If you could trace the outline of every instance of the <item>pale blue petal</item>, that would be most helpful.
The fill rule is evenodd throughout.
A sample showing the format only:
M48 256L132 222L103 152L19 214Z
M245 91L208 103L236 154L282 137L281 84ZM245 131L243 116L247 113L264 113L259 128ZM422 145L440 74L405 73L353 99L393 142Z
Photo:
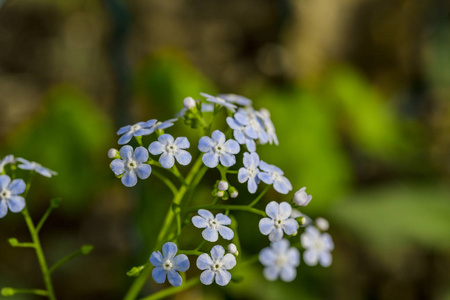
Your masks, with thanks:
M175 243L169 242L168 242L163 245L162 251L164 259L172 259L175 255L177 251L177 247Z
M205 285L211 285L214 279L215 275L216 274L212 271L210 270L206 270L202 272L200 276L200 281Z
M276 191L282 194L287 194L289 191L289 187L283 181L277 180L278 181L274 181L273 186Z
M260 220L259 225L260 232L264 235L268 235L269 234L275 229L274 222L272 219L266 218L264 218Z
M213 262L209 255L205 253L204 253L200 255L197 260L196 263L197 268L201 270L209 269Z
M239 143L234 140L230 139L231 140L226 141L223 146L224 146L225 150L230 153L235 154L239 153L240 149Z
M320 238L320 232L316 227L312 226L308 226L305 230L305 234L306 233L309 235L314 239Z
M151 143L148 149L151 154L154 155L158 155L164 152L165 150L165 146L161 143L159 141L155 141Z
M254 128L250 126L246 126L244 131L247 136L253 139L257 139L258 137L258 133Z
M161 134L163 135L159 136L158 141L164 145L168 145L169 143L173 143L174 141L174 139L172 135L168 134Z
M159 159L159 164L160 162L161 166L167 169L168 169L172 168L175 162L174 156L172 153L166 152L162 154Z
M223 286L227 285L230 281L231 279L231 275L228 271L222 270L221 270L217 272L215 277L215 281L218 285Z
M50 170L46 168L41 166L37 166L35 169L36 172L43 176L50 178L52 177L52 174Z
M219 161L219 156L217 153L211 152L207 152L209 153L204 154L202 158L202 160L205 165L210 168L214 168L218 165Z
M223 239L229 240L233 239L234 235L234 231L229 228L225 226L220 226L218 229L219 232Z
M288 240L287 239L283 239L279 241L271 244L271 247L275 253L280 254L284 254L288 251L290 244Z
M298 222L294 219L290 218L292 219L288 219L284 222L283 227L284 232L288 235L290 235L294 234L297 230L299 226Z
M210 211L203 209L199 209L198 212L198 214L202 217L206 219L213 219L214 217L214 216Z
M201 111L204 112L213 112L214 110L214 105L209 103L202 103L201 107Z
M110 166L115 175L120 175L125 172L125 168L124 161L120 159L116 159L111 162Z
M129 131L130 131L131 127L131 125L127 125L127 126L122 127L117 131L117 135L121 135Z
M237 122L243 125L248 125L249 123L249 118L247 114L241 110L235 114L233 116Z
M180 164L184 166L188 165L191 162L192 158L191 154L188 152L184 150L179 150L175 153L175 157L179 164Z
M7 189L11 181L10 177L7 175L0 175L0 189Z
M224 225L230 225L231 223L231 219L227 216L221 213L218 213L215 217L219 224Z
M206 136L205 136L200 138L198 148L201 152L206 152L210 151L215 144L213 140L210 137Z
M260 160L259 155L255 152L251 152L252 165L256 167L259 165Z
M250 178L248 181L248 189L251 194L254 194L257 190L257 184L254 178Z
M233 155L226 154L222 154L221 156L220 154L220 161L222 165L226 167L230 167L234 165L236 162L235 156Z
M173 260L174 268L176 271L185 272L189 269L190 265L190 263L188 258L185 254L181 254L176 256L175 256Z
M273 183L273 179L271 175L267 173L263 172L259 172L258 174L258 178L264 182L264 183L269 184L269 185Z
M296 276L296 269L293 267L289 265L286 265L281 268L280 276L282 280L286 282L290 282L294 280Z
M270 165L265 162L261 160L259 163L259 168L264 171L267 172L269 172L269 174L272 170L271 165Z
M151 264L155 267L157 267L162 266L164 259L162 255L159 251L154 251L151 256L150 259Z
M167 272L161 267L157 267L152 270L152 275L155 281L155 282L160 283L164 283L166 279L166 276Z
M182 282L182 277L174 270L170 270L167 274L168 280L171 285L176 287L181 286Z
M141 126L147 128L152 126L156 124L157 120L156 119L152 119L147 121Z
M279 271L280 271L278 267L274 266L269 266L271 267L264 268L263 272L264 276L267 280L272 281L276 280L278 277Z
M283 236L283 232L281 228L275 228L269 235L269 240L272 242L276 242L281 240Z
M238 174L238 181L241 183L243 183L248 180L249 176L249 172L248 170L244 168L240 168Z
M192 218L192 222L195 227L200 228L205 228L209 226L209 223L203 218L199 216L195 216Z
M279 216L283 219L287 219L291 215L292 209L290 204L286 202L281 202L279 205Z
M141 164L137 167L136 172L137 176L141 179L146 179L150 176L151 172L151 166L147 164Z
M25 182L21 179L15 179L10 183L8 188L13 195L15 195L22 194L25 190L26 186Z
M12 196L7 200L7 204L10 211L16 213L22 211L25 206L25 201L23 197L19 196Z
M120 156L122 159L127 160L131 159L133 155L133 148L131 146L127 145L122 147L121 147L120 151L119 149Z
M254 140L250 139L246 139L246 146L248 150L249 151L254 152L252 151L256 151L256 142L255 144Z
M142 136L149 135L155 131L152 129L143 128L138 130L132 134L136 137L138 136Z
M218 245L217 245L213 247L211 251L211 256L213 260L217 260L222 258L224 256L225 252L224 248L222 246Z
M140 146L135 149L134 154L133 156L135 160L139 163L147 162L148 160L149 155L147 149L141 146Z
M129 142L133 136L133 133L132 132L128 132L126 133L122 136L120 138L118 141L118 144L121 145L125 144Z
M327 249L332 250L334 249L334 245L333 241L331 237L328 233L324 233L323 235L322 233L322 241Z
M178 148L182 149L186 149L190 147L190 144L187 138L185 137L177 137L174 143Z
M225 269L232 269L235 265L236 267L236 259L234 255L229 253L225 255L222 260L222 263Z
M0 200L0 218L2 218L7 214L8 210L8 208L5 200Z
M134 171L130 170L130 171L125 172L123 176L121 177L121 181L124 185L128 187L132 187L136 185L137 181L137 177Z
M311 235L305 233L301 235L301 243L304 248L308 248L313 247L314 243L314 240Z
M317 264L319 258L318 255L317 251L311 249L307 249L304 253L303 255L303 259L305 263L309 266L313 266Z
M231 129L236 130L238 130L243 126L238 123L232 118L231 117L227 117L226 120L227 123Z
M250 153L246 152L245 152L243 156L243 163L246 168L250 168L252 165L252 157Z
M298 249L296 248L290 248L288 251L287 255L289 263L290 264L294 266L298 266L300 263L300 254Z
M212 134L211 136L212 140L218 144L224 144L226 140L224 133L223 133L219 130L215 130Z
M259 261L265 266L270 266L276 264L277 255L269 248L265 248L263 249L262 249L259 255Z
M275 219L277 217L279 210L279 204L277 202L273 201L272 201L266 206L265 211L266 213L270 218Z
M246 143L247 139L243 132L238 130L234 130L233 133L234 138L241 144L242 144Z
M218 231L210 226L202 231L202 237L206 240L210 242L216 242L218 239Z
M320 254L320 260L319 258L320 264L324 267L329 267L331 265L332 261L332 257L330 253L325 251Z

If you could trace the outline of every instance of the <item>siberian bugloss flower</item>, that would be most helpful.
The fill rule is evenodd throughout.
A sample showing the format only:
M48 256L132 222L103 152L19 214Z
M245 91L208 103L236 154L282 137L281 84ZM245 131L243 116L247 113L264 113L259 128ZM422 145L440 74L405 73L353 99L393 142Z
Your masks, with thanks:
M204 270L201 274L200 279L203 284L208 285L212 284L214 280L218 285L223 286L227 285L231 279L231 274L226 270L232 269L236 264L236 260L235 256L229 253L225 255L225 251L223 247L219 245L217 245L212 248L211 253L211 258L208 254L204 253L199 256L197 260L197 266L200 270Z
M312 196L307 194L305 191L307 187L303 187L295 193L294 198L294 203L300 206L304 206L303 207L308 205L312 198Z
M55 175L57 175L57 172L51 170L35 162L31 162L25 159L21 158L17 158L17 161L21 163L17 166L21 169L28 170L32 170L38 173L43 176L50 178Z
M14 156L12 155L7 155L7 156L3 158L0 162L0 174L4 172L4 167L8 164L14 163Z
M117 131L117 135L122 135L117 143L121 145L128 143L131 140L133 136L137 137L138 136L142 136L149 135L154 132L155 128L154 127L157 121L156 119L152 119L145 122L139 122L133 125L128 125L121 128Z
M199 93L203 96L210 102L226 108L227 109L232 112L235 112L237 107L237 106L233 104L226 101L226 100L219 97L215 97L211 95L204 93Z
M122 175L121 180L124 185L128 187L136 186L138 176L141 179L145 179L149 177L151 172L151 166L145 163L149 160L148 159L149 155L147 150L143 147L138 147L133 151L132 147L128 145L122 147L119 151L121 159L116 159L111 162L110 166L112 170L116 176Z
M239 123L234 119L230 117L227 117L226 121L230 128L233 129L233 135L236 140L240 145L245 144L247 148L247 150L252 152L257 150L256 149L256 144L253 138L248 137L245 132L245 126Z
M170 127L174 125L174 122L178 120L178 118L174 118L161 122L159 121L154 124L152 128L154 128L154 130L162 130Z
M215 217L212 213L207 210L203 209L199 209L198 212L199 216L194 216L192 219L194 226L198 228L205 228L202 233L204 239L210 242L217 242L219 233L225 240L230 240L234 237L234 233L231 229L225 226L231 224L231 219L227 216L219 212Z
M259 167L261 171L258 176L264 183L268 184L272 184L275 190L282 194L286 194L292 190L292 186L289 180L284 176L284 172L279 168L273 165L268 164L260 160Z
M252 105L252 101L246 97L234 94L221 94L217 96L219 97L219 98L224 100L227 102L243 106L250 106Z
M25 182L21 179L16 179L12 181L8 175L0 175L0 218L2 218L8 213L8 209L12 212L16 213L22 211L25 206L25 201L23 197L19 195L25 191L26 186Z
M151 154L156 155L162 154L159 159L160 164L165 168L168 169L172 168L175 162L175 158L181 165L188 165L191 161L192 157L190 153L182 149L189 149L190 143L186 137L179 137L174 140L173 136L169 134L162 134L158 139L158 140L151 143L148 149Z
M260 162L258 154L255 152L249 153L244 153L243 161L244 167L239 169L238 176L238 181L241 183L247 182L248 189L251 194L255 193L257 189L257 186L260 181L258 177L259 172L258 166Z
M207 136L200 138L198 148L201 152L205 152L202 158L203 162L207 167L212 168L216 167L220 162L224 167L229 167L235 164L236 160L234 154L239 153L240 147L238 143L234 140L230 139L226 140L225 136L220 130L215 130L212 134L211 138Z
M177 252L177 245L171 242L169 242L164 244L162 249L163 253L157 251L153 252L150 258L151 264L155 267L152 271L152 275L156 283L164 283L167 277L169 283L173 286L180 286L182 283L182 279L178 272L184 272L188 270L190 266L189 260L186 255L182 254L175 256Z
M306 250L303 254L303 259L307 265L312 266L316 265L319 262L323 267L327 267L331 265L332 261L332 257L330 252L334 249L334 244L330 235L326 233L321 234L319 230L313 226L308 226L305 231L301 236L301 244Z
M249 137L253 139L258 139L261 144L264 144L268 142L268 137L266 131L265 133L264 125L260 119L257 116L255 112L252 108L247 108L245 109L241 108L234 114L233 118L240 124L244 126L244 133Z
M299 226L298 222L293 218L289 217L291 216L292 209L288 202L284 202L278 203L272 200L266 207L265 211L269 218L264 218L260 220L259 225L260 232L264 235L269 235L269 240L272 242L276 242L282 239L284 231L288 236L294 234L297 230Z
M265 266L264 271L264 275L267 280L273 281L280 277L284 282L289 282L295 279L296 275L296 268L300 263L300 255L298 249L293 247L289 248L290 244L288 240L283 239L279 241L272 243L270 247L265 248L260 252L259 257L260 262Z
M267 134L268 140L270 144L274 143L275 145L279 144L277 136L275 132L275 128L272 121L271 122L270 113L267 109L262 108L260 111L256 111L255 114L262 120L265 130Z

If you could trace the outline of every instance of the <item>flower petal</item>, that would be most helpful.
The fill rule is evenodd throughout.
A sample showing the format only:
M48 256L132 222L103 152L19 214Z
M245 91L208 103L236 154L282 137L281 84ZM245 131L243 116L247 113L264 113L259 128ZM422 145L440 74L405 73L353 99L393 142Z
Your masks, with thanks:
M175 256L173 260L174 268L177 271L184 272L188 270L190 266L190 263L188 258L185 254L181 254L176 256Z
M273 281L277 279L280 271L278 267L274 266L272 266L264 268L263 273L265 278L270 281Z
M136 172L137 176L141 179L146 179L150 176L151 172L151 166L147 164L140 164L136 170Z
M225 268L226 269L230 269L234 268L235 265L236 267L236 259L234 255L229 253L225 255L222 260L222 263Z
M155 141L150 144L148 149L151 154L154 155L158 155L164 152L165 150L165 145L164 145L158 141Z
M290 204L286 202L281 202L279 205L279 215L282 219L286 219L290 217L292 210L292 208Z
M210 242L216 242L218 239L218 231L215 229L211 227L208 227L202 231L202 237L206 240Z
M213 262L209 255L205 253L203 253L197 258L196 265L198 269L202 270L209 269Z
M283 254L283 255L287 252L290 245L289 241L287 239L283 239L279 241L271 244L271 247L275 253L279 254Z
M214 216L210 211L203 209L199 209L198 212L198 214L202 217L206 219L213 219L214 217Z
M220 130L215 130L212 134L211 136L212 140L218 144L224 144L226 140L225 136L224 132L223 134Z
M293 247L288 250L287 255L289 263L290 264L294 266L298 266L300 263L300 254L298 249Z
M219 224L224 225L230 225L231 223L231 219L227 216L221 213L218 213L215 218L217 220Z
M333 241L331 237L328 233L324 233L323 235L322 233L322 241L327 249L332 250L334 249L334 245Z
M295 233L298 229L299 225L297 221L294 219L290 218L290 219L284 221L283 227L282 227L284 231L287 235L291 235Z
M213 260L217 260L222 258L224 256L225 252L224 248L222 246L218 245L217 245L213 247L211 251L211 256Z
M230 167L233 166L236 162L236 160L234 155L227 154L223 154L221 155L220 156L220 161L222 165L226 167Z
M215 274L213 271L209 270L206 270L202 272L200 276L200 280L204 285L208 285L212 284L213 280L214 280Z
M163 245L162 251L164 259L172 259L175 255L177 251L177 246L176 244L171 242L168 242Z
M11 181L10 177L7 175L0 175L0 189L7 189Z
M129 131L130 132L126 132L123 136L122 135L118 141L118 144L121 145L125 144L129 142L133 136L134 133Z
M127 145L122 147L121 148L119 151L120 157L124 160L130 160L132 158L133 154L133 148L131 146Z
M238 181L241 183L243 183L248 180L249 176L249 171L245 168L240 168L238 174Z
M179 164L183 165L184 166L188 165L191 162L192 158L191 154L188 152L184 150L177 150L179 151L175 152L175 157Z
M277 256L275 252L271 249L268 247L263 249L262 249L259 255L259 261L265 266L270 266L275 264L276 262Z
M269 185L273 183L273 179L271 175L269 173L263 172L259 172L258 174L258 178L265 183Z
M257 184L254 178L250 178L248 181L248 189L251 194L254 194L257 190Z
M275 228L269 235L269 240L272 242L276 242L281 240L283 236L283 232L281 228Z
M110 166L115 175L118 175L116 176L123 174L125 171L125 165L123 160L119 159L116 159L111 162Z
M0 200L0 218L2 218L6 215L8 211L8 207L7 206L6 201L2 200Z
M290 265L286 265L281 268L280 276L282 280L286 282L290 282L294 280L296 276L296 269Z
M192 218L192 222L195 227L200 228L205 228L209 226L209 223L203 218L199 216L195 216Z
M314 250L310 249L308 249L304 252L303 257L303 259L305 263L309 266L313 266L317 264L318 260L318 252Z
M157 267L162 266L164 258L163 257L160 251L154 251L151 256L150 259L151 264L155 267Z
M215 277L215 281L218 285L223 286L227 285L230 281L231 279L231 275L228 271L222 270L221 270L217 272Z
M147 162L149 157L149 155L147 149L141 146L140 146L135 149L134 154L133 156L135 160L139 163Z
M210 137L206 136L200 138L198 147L199 151L203 152L207 152L209 151L214 147L215 143Z
M236 154L240 152L240 148L239 143L234 140L231 139L227 141L223 145L227 152L234 154Z
M121 178L121 182L127 187L132 187L136 185L137 181L137 177L135 172L131 170L130 171L126 171L122 177Z
M168 134L162 134L162 135L158 137L158 141L164 145L168 145L170 143L174 143L174 139L172 135Z
M325 251L321 253L320 256L319 260L321 265L324 267L329 267L331 265L332 261L332 256L329 252Z
M209 153L204 154L202 158L202 160L205 165L210 168L214 168L218 165L219 161L219 156L217 153L211 152L207 152Z
M16 213L22 211L25 206L25 201L23 197L19 196L12 196L7 200L7 204L10 211Z
M168 169L172 168L175 162L174 156L172 153L166 152L162 154L159 159L159 164L160 162L161 166L167 169Z
M167 274L168 280L171 285L176 287L181 286L182 282L182 278L179 273L178 273L174 270L170 270Z
M186 149L190 147L190 144L187 138L185 137L180 137L176 138L174 143L178 148L182 149Z
M127 125L127 126L122 127L117 131L117 135L121 135L125 133L126 132L130 131L131 127L131 125Z
M21 179L15 179L9 184L9 188L10 192L14 195L22 194L25 190L26 186L25 182Z
M279 209L279 204L277 202L273 201L272 201L266 206L265 211L266 213L270 218L275 219L277 217Z
M166 279L166 275L168 273L161 267L157 267L153 269L152 272L153 279L158 283L164 283Z
M219 226L218 230L223 239L229 240L233 239L234 235L234 234L233 230L225 226Z
M272 219L268 218L264 218L260 220L259 225L260 232L264 235L268 235L269 234L275 229L274 222Z

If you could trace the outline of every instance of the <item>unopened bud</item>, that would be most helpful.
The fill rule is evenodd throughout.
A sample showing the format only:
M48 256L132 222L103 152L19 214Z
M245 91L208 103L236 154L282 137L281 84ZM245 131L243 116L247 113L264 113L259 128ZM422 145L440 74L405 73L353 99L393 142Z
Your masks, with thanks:
M224 191L218 191L216 195L218 196L216 197L223 197L224 195Z
M329 228L329 222L325 219L321 217L320 217L315 220L316 225L319 229L323 231L327 231Z
M236 188L232 187L230 187L228 191L230 195L231 198L236 198L238 195L239 194Z
M235 255L236 256L240 255L239 254L239 253L235 244L231 243L230 243L227 248L227 251L230 253Z
M135 277L139 276L141 272L144 268L144 266L137 266L139 267L134 267L129 271L127 272L127 276L131 277Z
M194 108L196 105L196 104L195 100L191 97L188 97L184 99L183 102L184 107L189 110L190 109Z
M218 189L221 191L227 191L229 187L229 186L228 182L224 181L220 181L218 185Z
M116 149L113 148L109 149L108 153L108 157L112 159L113 158L115 158L119 156L119 151Z
M295 193L294 198L295 205L296 204L303 207L308 205L312 198L312 196L307 194L305 191L306 187L303 187Z

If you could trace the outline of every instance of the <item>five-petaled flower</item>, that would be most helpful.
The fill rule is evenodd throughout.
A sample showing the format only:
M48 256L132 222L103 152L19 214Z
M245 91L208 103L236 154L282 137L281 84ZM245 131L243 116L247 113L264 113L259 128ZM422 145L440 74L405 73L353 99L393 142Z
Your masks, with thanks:
M203 209L199 209L198 212L199 216L194 216L192 219L194 226L198 228L205 228L202 233L204 239L210 242L217 242L219 233L225 240L231 240L234 236L234 232L229 228L224 225L231 225L231 219L227 216L219 212L215 217L212 213L207 210Z
M167 276L169 283L173 286L180 286L182 283L182 278L178 272L184 272L188 270L190 265L187 255L182 254L175 256L177 252L177 245L171 242L168 242L164 244L162 249L163 253L159 251L153 252L150 258L151 264L155 267L152 271L152 275L154 279L157 283L164 283Z
M230 128L233 129L233 135L236 140L239 144L245 144L248 150L252 152L257 150L256 149L256 144L253 138L248 137L245 132L246 127L238 122L233 118L229 117L227 117L226 121Z
M216 167L220 162L224 167L229 167L235 164L236 160L234 154L239 153L240 149L239 144L235 140L231 139L227 140L224 134L220 130L215 130L212 134L211 138L207 136L200 138L198 148L201 152L205 152L202 158L203 162L207 167L212 168Z
M279 168L273 165L268 164L260 160L259 167L262 171L257 175L264 183L269 184L273 184L274 189L280 193L285 194L292 190L292 186L289 180L284 176L284 172Z
M199 93L206 98L208 102L214 103L220 106L222 106L231 111L231 112L235 112L237 107L237 106L224 99L223 99L220 97L215 97L211 95L204 93Z
M14 157L13 155L7 155L7 156L3 158L0 162L0 174L4 172L4 167L8 164L14 163L15 162Z
M158 120L152 119L145 122L139 122L133 125L128 125L121 128L117 131L117 135L122 135L117 143L121 145L128 143L134 135L135 137L140 136L149 135L154 132L155 128L154 126Z
M288 240L284 239L277 242L271 243L271 246L266 248L262 249L259 255L259 259L261 263L265 266L263 273L266 279L272 281L276 280L279 276L284 282L289 282L295 279L296 275L296 268L300 263L300 255L298 249L293 247L289 248L290 244Z
M268 142L269 138L266 132L265 133L264 125L263 121L259 119L255 111L251 108L244 108L246 109L241 108L234 114L233 118L240 124L244 127L244 133L250 138L254 139L258 139L261 144L265 144Z
M192 157L190 153L181 149L185 149L189 148L190 144L186 137L179 137L174 140L173 136L169 134L162 134L158 139L158 140L151 143L148 149L151 154L156 155L162 154L159 159L161 166L167 169L172 168L175 162L175 158L181 165L188 165L191 161Z
M249 153L245 152L243 160L244 167L239 169L238 175L238 179L240 183L248 182L247 184L249 192L253 194L257 189L257 185L259 182L258 173L260 172L258 168L259 162L260 162L258 154L255 152Z
M231 279L231 274L226 270L232 269L236 264L236 260L235 256L229 253L225 255L225 250L221 245L217 245L212 248L211 253L211 258L208 254L204 253L199 256L197 260L197 267L201 270L205 270L201 273L200 278L201 282L206 285L210 285L214 280L218 285L223 286L227 285Z
M269 218L264 218L260 220L259 225L260 232L264 235L269 235L269 240L272 242L276 242L282 239L284 231L288 236L294 234L297 230L299 226L298 222L294 219L290 217L291 215L292 209L288 202L284 202L278 203L272 200L266 207L265 211Z
M332 261L332 257L330 252L334 249L334 244L330 235L326 233L321 234L319 230L313 226L308 226L305 231L301 236L301 244L306 250L303 254L303 259L307 265L312 266L316 265L318 261L323 267L327 267L331 265Z
M151 166L145 163L148 159L149 155L147 150L143 147L138 147L133 151L132 147L128 145L122 147L119 151L121 159L116 159L111 162L110 166L112 170L116 176L123 175L121 178L122 183L126 186L129 187L136 185L138 176L141 179L145 179L149 177L151 172Z
M20 168L26 170L32 170L42 175L42 176L49 177L49 178L55 175L57 175L57 172L51 170L35 162L31 162L25 159L21 158L17 158L17 161L21 163L17 166Z
M23 193L26 187L25 182L21 179L14 179L12 182L11 179L8 175L0 175L0 218L2 218L8 213L8 207L10 211L16 213L22 211L25 206L25 201L23 197L18 195Z

